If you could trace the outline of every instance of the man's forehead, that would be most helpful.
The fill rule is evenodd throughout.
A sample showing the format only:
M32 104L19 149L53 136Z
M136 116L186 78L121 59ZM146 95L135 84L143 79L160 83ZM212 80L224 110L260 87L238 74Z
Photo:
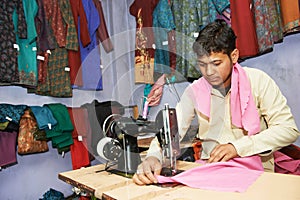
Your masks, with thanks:
M197 60L203 62L212 62L216 60L221 60L227 57L227 55L221 52L216 53L212 52L212 53L206 55L198 56Z

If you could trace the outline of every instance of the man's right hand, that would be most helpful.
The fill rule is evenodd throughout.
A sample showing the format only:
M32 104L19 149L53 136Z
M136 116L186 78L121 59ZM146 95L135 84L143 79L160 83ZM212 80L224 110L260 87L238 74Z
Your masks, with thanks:
M156 179L155 175L159 175L161 172L162 166L160 162L156 157L151 156L147 158L138 166L137 171L134 175L133 178L133 182L137 184L138 185L144 185L148 184L157 183L157 179Z

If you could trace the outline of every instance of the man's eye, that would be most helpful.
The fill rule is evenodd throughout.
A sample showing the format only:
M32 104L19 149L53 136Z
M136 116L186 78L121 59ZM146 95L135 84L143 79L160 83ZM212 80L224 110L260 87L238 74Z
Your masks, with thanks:
M203 67L207 66L207 64L202 62L198 62L198 66Z

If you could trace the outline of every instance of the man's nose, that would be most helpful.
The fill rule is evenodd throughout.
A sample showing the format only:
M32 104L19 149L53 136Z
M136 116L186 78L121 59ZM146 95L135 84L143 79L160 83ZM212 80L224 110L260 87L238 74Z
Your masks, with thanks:
M206 74L209 75L211 75L215 73L216 69L215 65L208 63L210 64L207 64L206 70Z

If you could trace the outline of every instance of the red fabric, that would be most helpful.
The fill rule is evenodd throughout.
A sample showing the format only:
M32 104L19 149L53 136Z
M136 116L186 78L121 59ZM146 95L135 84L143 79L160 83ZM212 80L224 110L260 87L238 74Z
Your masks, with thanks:
M274 152L275 172L279 173L288 174L300 175L300 160L297 160L293 159L286 155L278 151Z
M101 2L98 0L93 0L94 3L97 10L99 14L100 20L100 24L98 28L96 33L98 38L101 42L103 46L104 49L107 53L112 51L113 50L113 46L111 40L110 40L106 25L106 22L104 16Z
M237 47L239 50L240 57L245 57L254 56L258 54L259 50L257 37L256 32L254 17L254 15L251 9L250 10L250 6L252 2L251 0L244 0L242 1L230 0L231 16L231 24L232 28L237 36Z
M88 114L86 109L84 108L70 108L69 106L68 110L74 129L72 133L72 135L74 142L70 147L72 163L73 169L78 169L82 167L85 167L90 165L90 156L88 150L88 146L87 139L91 131L90 126L88 119Z
M76 30L78 34L78 22L80 25L80 36L78 37L82 43L84 47L88 45L91 42L90 37L88 30L86 15L82 4L82 1L74 0L70 0L70 3L76 29ZM81 86L83 85L82 74L80 66L81 66L80 48L78 45L78 51L68 50L68 56L70 71L70 75L71 83L72 85L76 84L77 86Z
M139 29L146 28L142 30L145 34L147 38L147 40L146 47L149 52L149 56L154 59L154 48L153 50L152 46L154 43L154 35L152 29L152 27L153 19L152 14L155 8L159 1L160 0L134 0L130 7L130 14L134 16L136 20L137 21L141 19L142 21L142 25L138 24L140 23L136 23L137 25L137 29ZM138 50L136 50L136 56L140 56L140 54ZM151 27L151 28L147 28L147 27ZM141 17L140 19L138 18Z

